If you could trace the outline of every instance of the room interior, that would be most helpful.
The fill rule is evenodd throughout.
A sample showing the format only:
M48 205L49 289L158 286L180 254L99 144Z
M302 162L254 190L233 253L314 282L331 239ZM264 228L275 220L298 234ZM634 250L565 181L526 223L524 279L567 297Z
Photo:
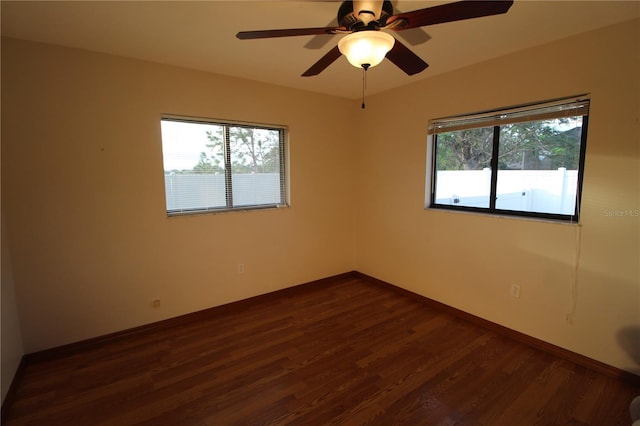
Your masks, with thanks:
M126 43L132 27L108 28L116 10L89 26L90 7L54 13L44 4L2 3L2 392L3 401L23 355L144 325L351 271L359 272L628 373L640 374L640 8L639 2L559 2L569 15L543 21L544 13L524 16L533 22L491 20L492 32L475 20L467 31L460 22L443 32L428 27L429 41L413 48L432 66L415 78L404 75L387 62L368 71L366 109L361 109L361 72L340 60L311 81L298 75L321 55L318 50L304 49L306 39L259 42L233 40L234 33L265 22L257 17L220 21L229 41L221 52L214 39L191 40L192 45L204 43L209 59L196 59L185 40L199 33L167 31L177 41L162 50L152 37ZM450 212L425 208L427 177L427 127L429 119L575 95L589 93L591 104L580 224ZM166 217L159 121L162 113L283 125L289 127L289 208ZM328 24L338 3L240 2L261 9L276 8L270 28ZM176 8L140 23L140 28L154 27L158 37L167 37L161 24ZM322 8L314 23L298 25L308 17L304 9L290 13L291 5ZM522 34L553 32L556 25L565 28L555 38L524 39ZM582 28L563 18L581 16L602 18ZM398 1L397 7L409 11L435 2ZM209 2L220 11L239 12L233 2ZM508 290L513 283L520 285L522 296L513 299ZM515 0L513 15L534 3ZM123 39L128 50L112 51ZM497 40L519 41L521 45L502 44ZM237 62L232 62L228 51L237 51Z

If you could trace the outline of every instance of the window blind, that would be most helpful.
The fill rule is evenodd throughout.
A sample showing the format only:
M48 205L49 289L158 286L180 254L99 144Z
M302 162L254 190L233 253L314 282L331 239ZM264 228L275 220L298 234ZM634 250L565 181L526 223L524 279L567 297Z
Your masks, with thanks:
M489 127L528 121L546 120L589 115L589 100L587 94L574 97L558 99L541 103L521 105L509 108L441 118L430 120L428 133L432 134L485 127Z

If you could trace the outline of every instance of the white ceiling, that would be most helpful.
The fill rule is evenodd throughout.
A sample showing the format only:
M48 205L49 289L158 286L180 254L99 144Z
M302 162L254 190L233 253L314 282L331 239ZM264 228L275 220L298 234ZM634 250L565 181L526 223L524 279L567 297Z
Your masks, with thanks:
M333 26L340 2L322 1L235 1L1 1L1 35L17 38L85 49L228 75L353 99L361 97L361 71L349 65L345 58L340 58L318 76L304 77L299 76L336 44L341 35L327 36L327 44L316 50L304 47L313 37L309 36L256 40L237 40L234 35L239 31L247 30ZM388 61L368 71L367 90L368 95L385 91L445 72L569 36L635 18L640 17L640 1L551 1L517 0L507 14L423 27L431 39L413 47L401 37L403 33L393 33L431 66L415 76L408 76ZM448 2L435 1L397 0L393 2L395 9L405 12ZM589 47L585 46L584 54L589 55Z

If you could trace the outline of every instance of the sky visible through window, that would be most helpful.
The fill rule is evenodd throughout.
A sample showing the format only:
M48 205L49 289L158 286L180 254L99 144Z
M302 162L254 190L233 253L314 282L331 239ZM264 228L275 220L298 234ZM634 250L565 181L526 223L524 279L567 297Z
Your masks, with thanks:
M561 121L560 119L550 120L547 121L551 127L555 130L560 131L566 131L582 125L582 117L569 117Z
M202 123L191 123L180 121L161 120L162 144L165 171L180 170L190 170L198 164L201 152L210 152L206 145L210 141L207 137L207 131L219 131L220 126L214 124Z

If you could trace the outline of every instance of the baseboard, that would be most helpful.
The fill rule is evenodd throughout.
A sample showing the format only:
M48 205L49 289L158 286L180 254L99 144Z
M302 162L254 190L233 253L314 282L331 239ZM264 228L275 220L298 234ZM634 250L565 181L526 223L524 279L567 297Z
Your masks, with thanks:
M359 272L355 272L355 275L372 283L389 288L396 292L415 299L434 309L446 312L458 318L463 319L534 348L590 369L613 378L626 382L635 386L640 386L640 376L634 374L588 357L522 333L458 309L394 285Z

